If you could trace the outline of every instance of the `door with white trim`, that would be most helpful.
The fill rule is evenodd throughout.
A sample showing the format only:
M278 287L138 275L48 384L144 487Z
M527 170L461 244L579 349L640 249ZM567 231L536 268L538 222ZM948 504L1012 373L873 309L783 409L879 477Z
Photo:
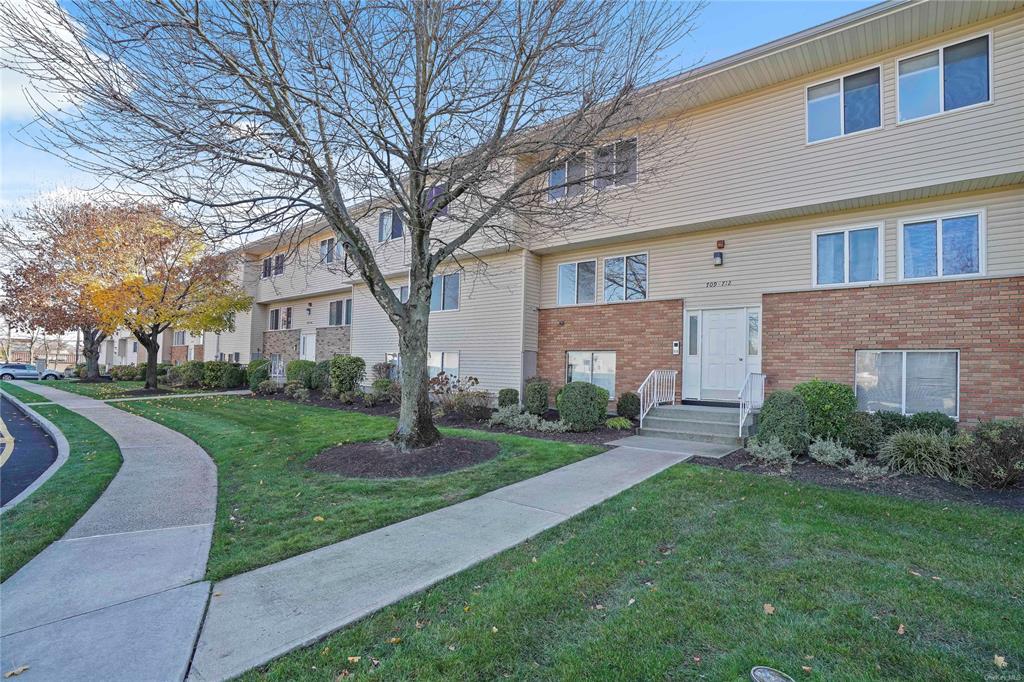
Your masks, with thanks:
M744 308L712 310L703 311L702 329L701 378L701 395L702 399L736 400L746 376L746 312Z
M303 333L300 337L300 359L314 361L315 359L316 336L314 331L313 333Z

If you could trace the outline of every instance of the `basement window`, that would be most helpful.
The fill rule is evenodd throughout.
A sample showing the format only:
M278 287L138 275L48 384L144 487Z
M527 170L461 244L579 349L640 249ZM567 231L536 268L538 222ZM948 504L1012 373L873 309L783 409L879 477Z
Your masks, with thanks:
M955 350L858 350L856 354L856 391L859 409L867 411L893 411L908 415L923 412L938 411L955 419L959 419L959 352Z
M616 353L609 351L567 351L566 356L566 382L580 381L593 384L607 390L610 400L615 398Z

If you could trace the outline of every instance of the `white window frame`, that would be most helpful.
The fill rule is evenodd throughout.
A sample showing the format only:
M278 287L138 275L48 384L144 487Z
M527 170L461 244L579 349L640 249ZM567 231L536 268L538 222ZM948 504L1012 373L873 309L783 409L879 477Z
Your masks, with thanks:
M182 346L187 345L187 341L185 331L174 331L172 341L172 346Z
M461 362L460 351L428 351L428 366L429 364L429 352L440 353L441 357L441 372L454 379L458 380L461 375ZM456 357L459 365L459 373L452 374L446 370L447 364L445 361L446 357L452 355ZM432 375L428 378L432 378L438 375Z
M599 281L598 260L595 256L594 258L585 258L575 261L569 261L557 264L555 282L556 286L555 298L557 307L587 306L598 304L598 299L597 282ZM594 301L581 303L578 302L578 265L582 263L587 263L592 261L594 265L595 292ZM573 293L574 303L560 303L558 299L560 270L563 265L573 265L575 270L577 285ZM601 298L603 301L603 286Z
M646 301L650 298L650 256L648 251L606 256L602 257L600 275L599 279L602 283L601 290L601 301L606 304L616 305L626 303L638 303ZM646 260L647 273L645 281L645 294L644 298L630 300L625 298L626 292L625 285L626 267L627 259L631 257L637 257L644 256ZM607 261L622 258L624 262L623 276L624 280L623 285L623 300L619 301L608 301L605 297L605 271ZM595 303L597 297L595 291Z
M328 306L329 318L329 326L338 327L351 326L352 298L350 297L345 297L343 298L331 301ZM341 309L340 318L343 321L336 323L330 323L330 309L331 305L335 305Z
M809 84L804 88L804 98L803 105L805 116L805 145L814 145L830 141L884 129L885 102L884 97L884 71L883 64L878 63L825 79ZM847 133L845 129L845 78L863 73L878 68L879 76L879 126ZM840 107L840 134L834 136L812 141L809 140L809 123L808 100L809 90L815 87L829 83L838 80L840 85L839 95Z
M462 271L456 271L447 273L433 275L432 280L437 277L441 277L441 308L436 310L430 309L430 315L441 313L456 312L461 309L461 302L462 284L461 279ZM446 282L444 278L451 275L457 275L459 282L459 297L454 308L444 308Z
M588 155L593 171L594 177L590 184L595 191L609 191L638 184L640 180L639 146L639 136L628 137L620 138L604 144L598 144L594 149L592 154ZM630 142L634 142L636 157L636 171L634 180L630 182L616 182L610 183L603 187L598 187L596 183L600 179L596 177L597 167L598 151L610 146L614 148L613 157L613 163L618 165L618 145L622 143Z
M962 385L961 380L961 349L946 348L910 349L888 348L859 348L854 351L853 376L853 385L855 393L855 400L857 400L857 352L880 352L902 353L901 380L901 400L900 413L908 417L915 413L906 412L906 388L907 382L906 363L907 355L911 353L956 353L956 415L951 417L955 421L960 422L960 397Z
M615 376L612 389L609 393L609 403L617 398L615 385L617 381L618 367L618 362L617 351L613 350L598 350L568 350L564 351L563 363L564 379L565 384L569 384L569 359L568 357L570 353L589 353L591 356L591 381L585 382L597 386L592 382L593 374L593 364L594 366L593 355L596 353L609 353L615 356Z
M582 194L587 186L586 179L588 163L588 156L585 152L581 151L562 161L560 165L562 171L564 172L565 180L562 187L563 194L558 197L551 197L551 177L554 170L549 170L546 176L547 188L545 193L548 203L557 203ZM578 156L583 168L583 178L577 183L571 183L580 185L579 194L570 197L569 192L569 162Z
M286 261L285 254L274 254L272 257L271 278L284 275L286 270ZM281 271L277 272L277 267L278 258L280 258L281 266Z
M822 228L812 231L811 240L812 267L811 272L811 285L815 288L831 288L860 287L885 282L884 271L885 256L884 251L885 239L884 222L855 226L831 228ZM850 265L849 232L876 228L878 232L878 261L877 266L878 278L874 280L853 282L849 282ZM844 233L844 281L840 283L833 283L819 284L817 280L818 275L817 262L817 241L820 236Z
M405 228L406 226L400 212L398 214L399 220L402 226L401 233L398 237L393 236L393 223L396 209L385 209L378 214L377 231L378 232L377 237L378 243L382 244L401 239L403 239L405 235ZM390 214L392 226L387 237L383 240L380 239L380 220L384 213Z
M894 60L894 71L896 98L896 106L895 113L897 126L930 119L952 113L971 110L979 107L991 105L995 100L993 69L994 65L994 33L990 30L961 37L939 45L910 54L901 55ZM945 109L944 86L944 52L946 48L964 43L988 35L988 100L954 109ZM900 90L899 65L903 61L931 53L936 51L939 55L939 110L935 113L907 119L900 119Z
M970 209L903 218L898 220L897 236L897 257L898 281L917 282L942 281L965 279L972 279L986 276L987 250L986 244L987 238L987 224L986 209ZM942 269L942 222L947 219L971 216L978 216L979 272L953 275L942 275ZM926 277L906 277L904 271L904 229L905 225L932 221L936 222L936 253L937 275Z
M330 264L341 259L343 251L341 243L337 241L336 237L328 237L320 241L318 250L319 258L319 262L323 264ZM334 241L333 247L325 250L323 244Z
M260 270L260 280L272 278L274 272L273 263L274 255L264 257L261 261ZM270 267L265 267L268 263ZM264 273L269 271L269 275Z
M281 317L281 308L272 308L268 310L267 326L269 331L276 331L281 329L280 325ZM274 316L275 311L277 314L277 319L275 323Z

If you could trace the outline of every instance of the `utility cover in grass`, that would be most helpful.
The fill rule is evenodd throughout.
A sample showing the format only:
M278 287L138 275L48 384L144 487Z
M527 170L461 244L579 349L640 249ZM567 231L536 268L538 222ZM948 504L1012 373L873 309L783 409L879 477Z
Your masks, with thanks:
M308 463L309 468L319 472L358 478L399 478L428 476L445 473L469 467L495 458L500 453L500 445L494 441L447 437L432 446L408 452L401 452L388 442L368 442L340 445L321 452Z

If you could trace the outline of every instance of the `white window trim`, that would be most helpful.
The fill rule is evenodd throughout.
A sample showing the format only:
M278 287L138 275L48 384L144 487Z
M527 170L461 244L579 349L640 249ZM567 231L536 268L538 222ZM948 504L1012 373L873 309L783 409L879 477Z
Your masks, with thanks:
M805 116L805 134L804 138L805 146L809 146L880 130L885 128L884 70L882 62L861 68L809 84L804 89L804 98L803 105ZM845 132L845 77L856 75L878 68L879 74L879 125L850 133ZM808 97L810 89L838 80L840 85L839 95L840 101L840 134L833 136L813 141L809 141L809 116L808 107L809 101Z
M281 308L270 308L268 310L267 325L268 331L277 331L281 329L280 323L281 321ZM276 327L272 326L273 314L276 310L278 314L278 319Z
M429 314L447 313L460 311L461 307L461 302L462 284L461 277L462 271L457 271L441 274L436 272L432 277L440 277L442 285L441 290L441 303L442 307L436 310L430 310ZM453 274L458 276L459 280L459 297L455 308L444 308L445 281L444 278L448 275L453 275ZM410 287L410 296L411 294L411 285Z
M812 258L811 285L814 289L862 287L885 282L884 269L885 258L884 249L885 241L884 220L878 223L847 227L823 228L812 231L811 238L811 252ZM849 280L850 261L849 232L866 229L878 229L878 278L874 280L851 282ZM817 240L819 236L838 233L844 233L844 282L840 283L818 284L817 279Z
M955 421L960 422L961 365L961 349L946 348L910 349L888 348L859 348L854 351L853 376L853 384L856 400L857 380L857 362L856 353L861 352L885 352L902 353L901 380L901 400L900 413L911 417L913 413L906 413L906 358L909 353L956 353L956 414L951 418Z
M398 237L391 236L391 231L389 231L389 235L385 240L380 240L380 219L383 214L386 213L392 214L392 220L393 222L394 214L396 209L385 209L378 214L377 229L377 243L383 244L402 239L404 239L406 226L399 213L399 218L402 225L402 234Z
M340 243L338 242L336 237L326 237L326 238L319 240L317 254L319 258L318 264L330 265L338 261L342 253L339 253ZM334 240L334 246L328 251L326 255L323 255L323 245L332 240Z
M547 202L552 204L561 202L569 199L568 190L570 185L568 182L568 172L569 162L572 157L570 157L561 162L561 169L564 171L566 180L563 187L564 194L559 197L552 198L550 193L551 189L550 178L554 170L549 170L546 176L547 189L545 192ZM581 188L580 193L581 195L585 190L588 184L585 179L589 165L589 157L587 153L581 150L576 155L581 156L584 171L583 172L584 180L580 181Z
M270 279L274 277L274 270L273 263L274 255L272 254L261 259L260 264L260 279ZM264 269L263 264L268 261L270 262L270 266L269 270L270 274L264 276Z
M647 251L605 256L601 257L601 268L598 279L602 283L601 290L601 303L612 305L616 305L630 303L639 303L646 302L650 297L650 255ZM627 257L645 256L646 260L647 273L646 280L645 295L643 299L639 299L629 300L625 299L625 285L623 293L624 299L620 301L607 301L605 298L604 275L606 262L611 259L622 258L624 261L624 279L625 277L625 266ZM595 291L595 299L597 298Z
M172 339L172 346L183 346L188 344L188 340L186 335L184 331L174 331ZM176 342L180 334L181 343Z
M945 281L967 279L973 279L985 277L987 272L987 224L986 209L971 209L903 218L898 220L897 237L897 263L898 281L918 282ZM941 275L942 265L942 221L946 219L978 215L979 272L956 275ZM905 277L904 268L904 225L931 221L936 222L936 262L938 275L927 277Z
M336 303L341 304L341 319L344 320L345 316L345 303L352 300L352 297L345 297L333 300L328 303L328 312L329 322L328 326L333 327L345 327L351 325L351 317L348 322L343 322L335 324L330 324L330 307L332 303Z
M640 136L636 135L634 136L619 138L609 142L598 144L593 148L592 154L587 156L590 161L594 176L596 173L597 151L605 147L613 145L617 145L623 142L634 141L636 148L636 177L632 182L628 182L611 184L601 188L595 187L596 177L588 183L593 190L601 192L610 192L636 186L640 181L640 146L639 142Z
M617 351L613 350L606 350L597 349L593 350L568 350L564 351L563 367L564 373L564 384L570 383L569 378L569 361L568 357L569 353L588 353L592 356L596 353L610 353L615 355L616 364L615 379L612 390L609 393L609 402L616 400L617 396L614 384L617 380L618 368L618 364ZM591 380L593 373L593 360L591 356ZM596 386L592 381L586 382Z
M556 286L555 297L557 307L573 307L594 305L598 303L597 284L599 280L598 263L597 257L585 258L575 261L570 261L557 264L555 282ZM576 273L576 280L578 284L578 265L587 262L594 262L595 293L594 302L585 303L578 303L578 285L574 290L573 296L574 303L560 303L558 300L559 278L562 265L573 265ZM601 298L603 301L603 286Z
M993 104L995 100L994 77L994 38L992 30L967 35L911 54L901 55L894 60L894 73L896 97L896 106L895 113L897 126L928 120L936 117L963 111L967 111ZM988 100L954 109L945 110L944 91L944 52L946 48L978 38L988 35ZM900 95L899 64L903 61L931 53L936 51L939 53L939 110L935 113L908 119L900 119Z

